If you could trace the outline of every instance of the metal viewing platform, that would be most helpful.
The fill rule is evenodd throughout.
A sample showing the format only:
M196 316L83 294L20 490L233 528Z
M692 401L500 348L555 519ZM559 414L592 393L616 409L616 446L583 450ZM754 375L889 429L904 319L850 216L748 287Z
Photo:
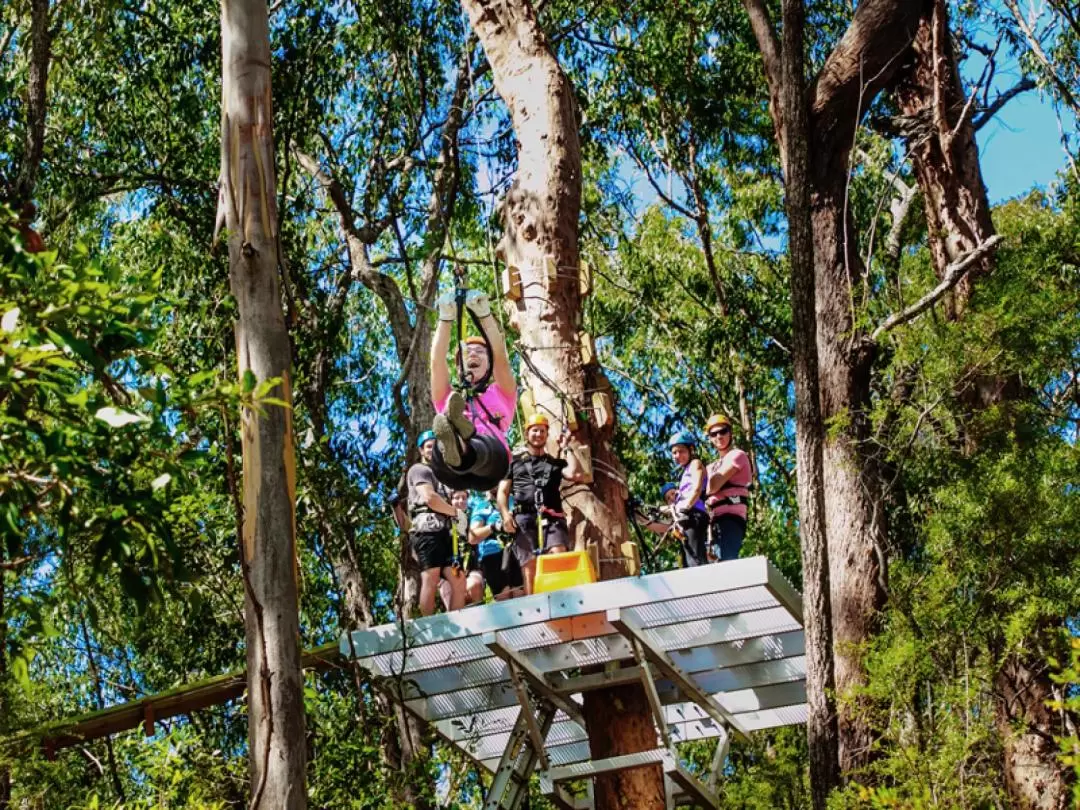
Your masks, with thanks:
M656 763L664 768L669 808L685 802L711 807L718 806L714 791L731 735L806 722L804 638L801 595L764 556L590 584L409 621L403 625L384 625L343 636L340 647L343 656L356 659L394 699L493 776L484 810L515 810L527 793L529 776L538 769L542 791L562 808L592 808L591 776ZM657 749L604 760L592 761L580 705L583 692L631 682L643 683L657 730ZM679 761L677 744L719 737L711 772L703 781ZM589 779L587 796L572 797L562 783Z

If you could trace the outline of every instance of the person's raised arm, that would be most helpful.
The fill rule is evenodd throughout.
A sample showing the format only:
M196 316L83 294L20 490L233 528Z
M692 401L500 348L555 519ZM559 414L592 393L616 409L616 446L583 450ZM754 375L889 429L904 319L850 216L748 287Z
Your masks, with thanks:
M491 347L493 379L500 390L509 395L515 393L517 385L512 369L504 337L491 311L491 305L487 294L477 290L470 290L465 303L477 318L484 335Z
M451 388L450 375L447 357L451 338L452 322L440 319L437 326L433 337L430 358L430 381L432 401L436 403L446 399L449 395Z

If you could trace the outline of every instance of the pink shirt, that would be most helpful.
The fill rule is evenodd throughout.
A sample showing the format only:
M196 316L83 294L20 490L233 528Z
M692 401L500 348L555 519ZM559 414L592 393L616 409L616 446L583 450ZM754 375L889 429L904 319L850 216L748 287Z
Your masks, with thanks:
M492 382L485 391L468 401L466 412L479 432L497 437L509 449L507 435L512 423L516 406L516 389L508 394L500 389L496 383ZM450 391L447 395L434 403L437 413L444 413L450 396Z
M723 498L737 496L745 497L749 495L749 487L752 481L752 472L750 460L745 452L733 447L720 459L707 466L709 481L722 477L731 469L735 470L718 492L712 494ZM729 514L735 515L745 519L747 514L747 506L743 504L725 504L714 508L711 512L714 517Z

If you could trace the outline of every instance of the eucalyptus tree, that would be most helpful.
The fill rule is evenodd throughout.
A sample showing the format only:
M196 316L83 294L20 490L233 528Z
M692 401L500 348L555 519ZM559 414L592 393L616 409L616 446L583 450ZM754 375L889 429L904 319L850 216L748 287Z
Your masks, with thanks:
M271 63L268 6L258 0L223 0L221 8L222 52L222 104L219 226L225 227L229 250L231 288L237 302L236 345L240 377L250 389L262 385L274 398L263 406L246 406L242 413L243 495L241 565L245 586L245 617L247 648L249 743L252 807L303 808L307 805L305 772L304 713L300 663L295 497L296 474L291 411L291 352L281 301L277 207L270 70Z
M566 493L569 523L579 550L591 541L598 546L602 580L625 576L621 546L628 538L626 518L627 489L622 466L610 445L614 424L612 408L589 407L599 396L610 399L612 388L602 370L583 356L580 332L583 292L578 233L582 188L582 165L578 110L570 80L556 58L532 5L526 0L463 0L462 4L490 65L494 86L507 108L515 136L517 167L502 204L503 231L497 253L508 269L509 320L521 335L522 376L536 407L550 415L557 429L566 429L589 450L593 483ZM636 684L587 694L584 706L592 757L599 759L653 748L656 740L644 687ZM617 771L597 777L595 800L600 808L664 807L664 781L659 767ZM614 701L622 711L610 712Z
M387 507L400 470L414 453L415 438L433 416L426 363L430 341L429 309L448 259L456 259L460 236L471 232L471 168L461 149L461 133L478 111L473 90L475 41L467 41L464 26L447 3L415 2L338 14L323 8L310 13L321 20L291 48L285 71L299 89L319 88L290 131L286 162L295 166L296 208L305 222L302 228L285 227L284 244L292 257L288 299L295 303L303 413L313 440L302 470L312 493L309 509L341 590L345 629L373 624L388 614L376 604L379 592L390 589L384 574L402 572L394 612L408 616L415 608L417 567L406 546L386 528ZM383 758L395 798L402 805L426 806L434 799L429 746L418 723L378 692L373 694L376 718L393 720L382 737ZM389 453L375 453L343 438L338 414L346 412L352 422L390 435ZM367 503L356 504L357 467L366 467ZM341 55L328 60L322 48L302 44L335 40ZM306 96L285 92L284 104ZM310 267L334 267L325 277ZM382 524L374 543L371 524ZM355 357L363 340L370 348ZM315 213L322 206L331 216Z

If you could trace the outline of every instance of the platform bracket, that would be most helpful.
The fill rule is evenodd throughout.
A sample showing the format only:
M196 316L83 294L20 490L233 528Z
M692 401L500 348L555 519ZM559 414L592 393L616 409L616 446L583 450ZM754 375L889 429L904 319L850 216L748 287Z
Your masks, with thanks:
M677 666L666 652L652 643L645 634L632 609L613 608L607 611L607 621L631 642L639 644L647 659L659 669L663 676L675 683L685 696L698 705L720 725L734 729L741 739L747 739L747 730L711 696L705 693L693 683L692 679Z
M494 654L515 667L537 695L551 703L584 728L585 721L580 708L576 703L561 694L557 685L553 686L545 675L528 660L509 645L501 632L484 633L483 642Z

